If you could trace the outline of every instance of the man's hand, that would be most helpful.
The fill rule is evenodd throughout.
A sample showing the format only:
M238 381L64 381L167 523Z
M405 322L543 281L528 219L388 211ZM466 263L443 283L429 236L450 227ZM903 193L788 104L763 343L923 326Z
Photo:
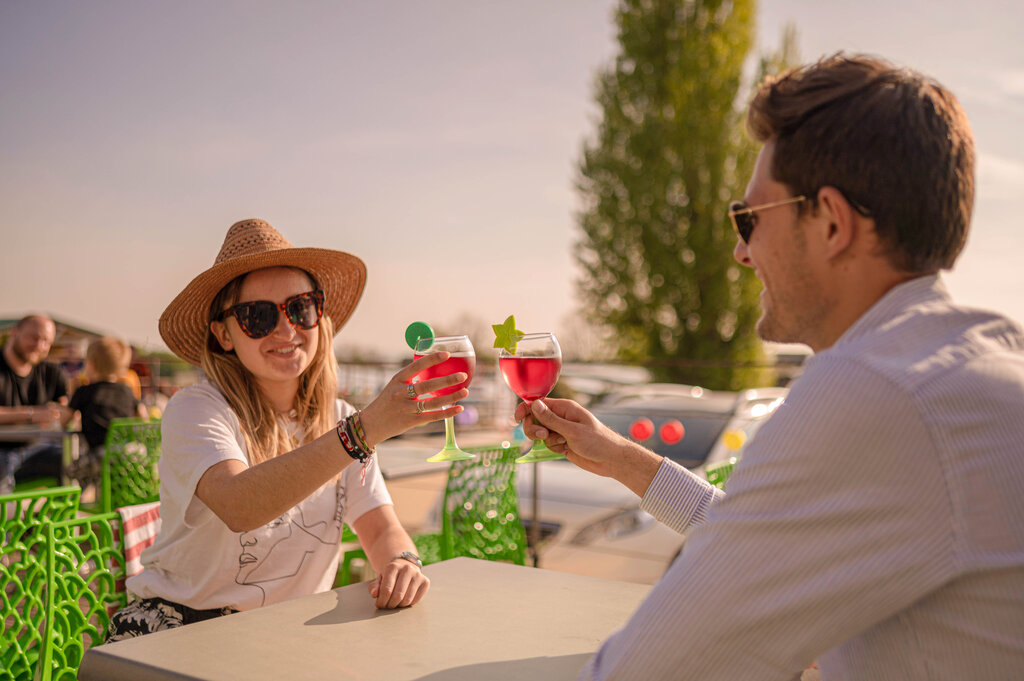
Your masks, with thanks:
M607 427L582 406L571 400L546 398L534 402L528 407L521 403L516 411L516 418L524 422L524 432L532 439L544 440L548 447L557 452L564 453L571 462L583 469L598 475L615 478L642 497L661 464L662 457L625 438Z
M428 578L422 574L421 569L411 562L402 558L395 558L386 564L376 579L368 584L369 595L374 598L376 607L382 609L392 609L400 607L407 607L418 603L428 591L430 582Z

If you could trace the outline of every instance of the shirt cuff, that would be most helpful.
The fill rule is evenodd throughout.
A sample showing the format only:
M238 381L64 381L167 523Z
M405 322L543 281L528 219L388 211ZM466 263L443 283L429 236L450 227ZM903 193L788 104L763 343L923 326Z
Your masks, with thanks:
M665 458L642 500L640 506L642 510L652 515L660 522L680 533L706 520L707 510L714 501L724 496L724 492L670 459Z

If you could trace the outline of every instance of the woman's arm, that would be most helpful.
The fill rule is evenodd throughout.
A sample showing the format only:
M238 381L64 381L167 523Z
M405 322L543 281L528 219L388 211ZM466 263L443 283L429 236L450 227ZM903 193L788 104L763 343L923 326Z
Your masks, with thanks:
M253 466L237 459L222 460L207 469L197 484L196 494L232 531L243 532L262 526L298 504L354 461L345 451L333 429L315 440L286 453ZM447 360L448 353L440 352L427 355L401 369L363 412L362 418L369 446L374 447L385 439L398 435L413 427L452 416L462 411L461 405L438 408L464 398L469 393L464 389L450 395L422 401L426 408L439 411L417 411L417 402L408 395L407 386L419 372ZM466 379L465 374L457 374L418 382L420 394L456 385Z
M402 527L391 505L384 505L371 510L356 519L352 525L378 577L369 586L370 595L375 598L377 608L391 608L411 606L421 600L429 588L430 581L413 562L399 557L404 552L416 553L415 544Z

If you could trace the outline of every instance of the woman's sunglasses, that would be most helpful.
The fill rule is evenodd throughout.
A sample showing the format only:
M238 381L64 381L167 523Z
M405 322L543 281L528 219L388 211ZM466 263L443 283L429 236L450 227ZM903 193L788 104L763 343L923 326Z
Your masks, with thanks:
M293 328L305 330L315 328L322 317L325 295L323 290L315 290L290 297L281 304L263 300L245 302L237 304L219 313L214 320L222 321L229 316L234 316L241 330L250 338L257 339L267 336L277 327L279 319L279 311L284 313Z

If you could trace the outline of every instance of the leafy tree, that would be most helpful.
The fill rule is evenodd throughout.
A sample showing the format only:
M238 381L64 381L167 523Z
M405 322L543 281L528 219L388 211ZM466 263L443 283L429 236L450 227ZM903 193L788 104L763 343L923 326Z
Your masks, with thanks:
M579 166L578 189L583 201L578 220L583 235L576 245L576 257L584 272L578 287L589 319L611 333L619 360L650 365L656 379L730 389L771 382L771 372L755 368L763 362L762 345L754 330L760 311L758 296L760 285L750 270L732 260L735 237L725 213L730 199L742 197L757 151L745 133L743 119L747 89L742 71L753 44L755 0L622 0L616 14L620 52L612 65L598 75L595 97L602 114L594 140L585 143ZM761 70L774 70L791 59L796 36L791 33L783 53L761 61Z

